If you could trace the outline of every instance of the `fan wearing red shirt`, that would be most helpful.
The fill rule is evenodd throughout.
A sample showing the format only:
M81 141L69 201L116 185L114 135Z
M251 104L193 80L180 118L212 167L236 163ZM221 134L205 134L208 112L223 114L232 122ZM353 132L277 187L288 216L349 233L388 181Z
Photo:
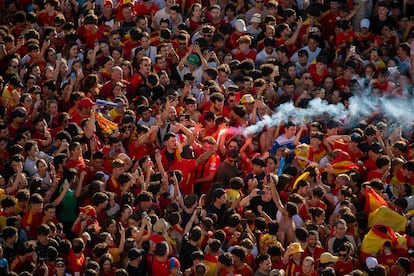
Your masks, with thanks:
M254 61L256 58L257 54L256 50L250 48L252 42L250 36L246 35L240 37L237 41L238 45L238 48L237 48L232 51L233 57L233 58L237 60L242 61L246 59L251 59Z
M156 12L160 10L160 8L151 1L147 0L144 0L144 1L136 5L135 6L134 8L135 16L145 15L149 15L150 17L154 16Z
M303 23L301 19L300 18L297 22L297 26L296 30L292 35L292 31L290 28L288 24L284 23L278 25L275 30L276 43L276 47L281 47L279 46L284 45L288 47L288 55L289 57L293 55L299 48L299 30L303 27Z
M156 244L155 253L152 259L152 264L148 264L151 266L152 275L169 275L169 266L168 268L169 262L168 258L169 252L169 247L166 241L161 241L160 243Z
M215 177L217 171L220 164L220 158L218 154L214 152L206 161L198 165L197 167L195 183L195 186L200 188L199 192L207 194L208 191ZM203 153L210 151L214 148L217 143L215 139L212 136L208 136L203 139L202 144L202 149L199 149L198 150L198 156L201 156L201 150L203 151Z
M300 243L296 242L295 243L291 243L287 248L283 256L283 262L286 266L286 276L289 276L302 275L302 270L301 266L302 258L302 254L304 251L301 246Z
M73 114L71 121L75 123L79 126L81 126L81 121L85 119L90 118L91 114L92 108L95 104L90 98L86 97L85 97L80 100L78 105L79 109L76 113Z
M321 55L319 55L316 59L316 63L309 66L308 71L311 75L315 86L318 86L322 84L325 77L329 76L330 74L328 70L327 69L328 61L326 57Z
M54 21L55 17L59 16L63 17L63 13L62 15L61 13L56 11L59 5L59 1L55 0L46 0L45 3L44 10L40 11L39 16L38 14L37 22L40 27L47 26L53 26Z
M350 250L354 247L353 246L350 242L347 241L339 247L338 252L339 260L335 263L334 267L336 272L338 276L343 276L347 274L356 269L360 268L360 264L359 260L351 256L353 250Z
M234 266L236 273L237 274L245 276L253 276L253 271L251 267L243 261L247 255L246 249L243 248L245 247L238 246L234 246L230 253L232 254L234 262Z
M25 214L22 219L22 227L25 231L27 234L29 239L36 239L37 237L37 230L38 226L42 224L43 218L43 199L41 195L36 193L30 197L30 198L29 202L31 207L30 208Z
M333 135L326 138L327 142L331 144L332 150L337 149L339 149L348 153L351 159L351 161L355 163L360 160L364 157L364 153L360 150L358 146L360 141L361 141L361 136L357 133L353 133L349 136L345 135Z
M68 267L70 272L74 275L82 275L84 270L86 266L86 259L83 252L85 247L84 241L80 238L75 238L72 242L72 247L69 252L68 263Z
M112 171L111 176L108 180L106 184L106 190L112 192L116 194L118 199L121 197L121 194L123 190L120 183L118 179L120 175L124 173L125 169L125 165L123 160L117 158L112 161Z
M351 26L349 21L345 20L343 22L342 20L340 26L342 30L342 31L337 34L336 39L336 45L340 50L342 47L342 52L344 48L345 50L346 45L351 43L355 40L357 39L357 35L351 30L350 26Z
M90 49L94 49L96 41L100 41L104 39L105 39L105 35L103 31L102 30L98 28L97 23L98 25L98 18L96 15L92 14L88 14L84 19L83 21L83 25L78 28L77 33L82 43L86 44L86 47Z
M387 171L388 173L391 167L391 162L390 158L386 155L380 155L382 156L378 157L376 161L375 161L377 169L369 171L367 175L367 180L369 181L376 178L381 179L384 181L387 176Z

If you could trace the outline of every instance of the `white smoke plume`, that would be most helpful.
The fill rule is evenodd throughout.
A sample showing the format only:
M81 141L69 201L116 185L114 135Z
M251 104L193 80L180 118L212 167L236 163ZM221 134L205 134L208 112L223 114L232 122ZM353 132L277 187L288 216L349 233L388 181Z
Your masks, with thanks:
M267 116L261 121L254 125L248 127L244 130L244 134L247 135L260 132L265 126L277 126L281 121L285 122L293 118L298 123L307 123L314 119L323 118L337 118L343 122L346 127L351 127L361 120L370 118L376 114L380 117L386 119L389 125L399 125L404 128L408 128L414 120L414 97L406 97L407 93L400 97L382 97L373 94L370 89L365 89L361 92L356 94L349 99L349 105L346 109L342 104L336 105L330 104L326 101L316 98L310 101L307 108L298 108L294 106L292 102L285 103L279 106L276 113L271 116Z

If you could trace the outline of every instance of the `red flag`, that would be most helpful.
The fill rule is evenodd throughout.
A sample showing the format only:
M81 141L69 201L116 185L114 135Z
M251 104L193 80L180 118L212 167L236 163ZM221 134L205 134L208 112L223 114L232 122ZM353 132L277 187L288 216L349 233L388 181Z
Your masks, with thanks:
M333 167L334 171L333 173L337 175L337 174L346 173L352 170L358 171L358 166L354 163L352 162L350 157L348 153L344 151L340 150L335 158L331 163L332 167Z
M381 206L384 206L389 207L389 206L385 199L369 186L366 186L365 191L365 202L364 209L365 213L369 215L370 213L374 211Z

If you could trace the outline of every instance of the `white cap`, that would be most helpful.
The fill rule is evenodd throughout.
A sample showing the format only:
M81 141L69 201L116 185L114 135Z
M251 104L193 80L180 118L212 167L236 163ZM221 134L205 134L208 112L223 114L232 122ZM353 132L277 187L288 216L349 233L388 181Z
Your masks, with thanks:
M371 271L375 269L375 268L378 264L378 260L374 257L370 257L372 256L368 257L367 256L365 263L366 261L366 265L368 269L369 270Z
M370 26L370 22L369 19L365 18L361 20L360 25L361 28L368 28L368 30Z
M237 19L235 23L235 29L240 32L246 32L247 30L245 22L243 19Z
M261 20L261 14L257 13L254 13L251 18L250 21L252 23L259 23L263 22Z

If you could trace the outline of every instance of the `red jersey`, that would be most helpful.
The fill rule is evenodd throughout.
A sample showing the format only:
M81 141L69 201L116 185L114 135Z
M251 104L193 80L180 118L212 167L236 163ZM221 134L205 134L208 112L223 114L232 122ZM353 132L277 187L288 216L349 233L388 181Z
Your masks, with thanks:
M154 4L153 4L149 7L143 2L142 2L138 4L134 7L135 14L136 16L143 15L155 15L156 12L160 10L158 6Z
M344 143L346 142L336 140L333 145L332 148L333 149L340 149L348 153L351 159L351 161L355 163L363 158L364 156L363 152L359 150L356 152L351 151L348 147L348 143Z
M38 226L42 224L43 219L43 215L42 213L38 214L34 214L30 208L25 214L22 219L22 227L26 232L29 238L35 239L37 236L37 230Z
M344 43L344 42L348 44L348 43L352 43L356 38L357 37L355 33L356 32L350 31L346 32L339 32L336 37L336 45L340 45Z
M353 259L348 262L349 263L345 263L340 259L335 263L334 267L336 272L338 276L343 276L347 274L356 269L359 269L360 267L360 262L355 258L350 257Z
M166 262L162 262L160 261L154 256L152 260L152 263L151 268L152 274L150 275L160 275L158 276L165 275L169 275L169 273L168 264L169 264L168 259Z
M211 173L216 173L220 164L220 158L218 154L214 153L209 158L206 162L197 166L197 170L196 172L197 178L201 178L206 176L210 174ZM204 182L203 184L202 182L201 192L207 194L208 191L212 183L213 182Z
M72 248L69 252L68 265L69 271L70 271L74 274L77 272L82 275L86 265L86 260L84 255L82 252L81 255L79 257L75 255L75 254Z
M233 58L237 60L242 61L248 59L252 59L254 61L256 59L257 53L255 50L251 49L250 49L248 53L244 53L239 50L240 49L236 49L231 53L233 54Z
M39 26L43 27L44 26L53 26L54 21L55 17L61 16L62 17L64 16L60 12L54 11L54 14L50 16L45 10L42 10L39 14L37 18L37 22Z
M324 37L326 38L334 35L335 34L335 30L336 24L339 19L340 22L341 18L339 14L334 14L331 10L327 10L322 16L321 24L323 36Z
M186 195L190 194L194 192L194 184L196 168L196 160L194 159L181 159L173 163L170 169L173 170L179 170L183 173L183 178L180 184L180 190L182 194Z
M345 91L346 88L349 84L350 82L351 81L346 79L342 76L335 79L336 86L339 90L344 91Z
M311 75L315 86L321 85L323 82L324 78L330 75L329 71L326 69L323 71L321 75L316 72L316 64L311 64L308 69L308 71Z
M286 276L291 276L302 275L302 269L300 264L297 264L290 259L287 265L285 270Z

